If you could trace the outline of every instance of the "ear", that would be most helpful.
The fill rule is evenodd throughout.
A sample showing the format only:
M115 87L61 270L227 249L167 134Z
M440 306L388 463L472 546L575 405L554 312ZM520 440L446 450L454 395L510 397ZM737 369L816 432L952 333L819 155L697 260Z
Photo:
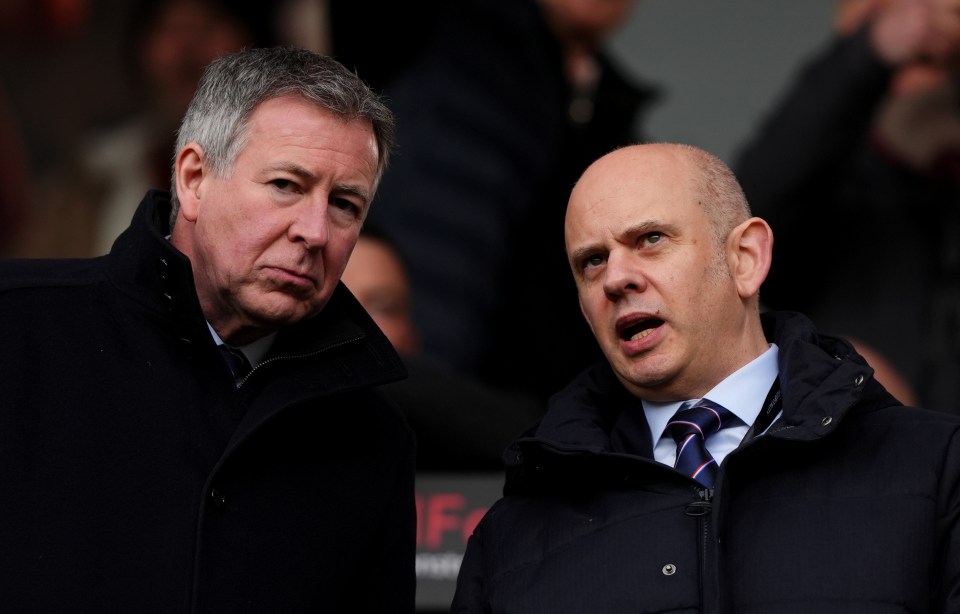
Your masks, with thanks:
M735 282L738 294L743 300L758 294L761 285L768 274L772 260L773 233L766 221L757 217L752 217L734 228L728 236L726 248L728 265Z
M203 182L207 174L203 164L204 158L204 151L197 143L188 143L177 155L175 166L176 188L180 204L179 215L189 221L195 222L198 214Z

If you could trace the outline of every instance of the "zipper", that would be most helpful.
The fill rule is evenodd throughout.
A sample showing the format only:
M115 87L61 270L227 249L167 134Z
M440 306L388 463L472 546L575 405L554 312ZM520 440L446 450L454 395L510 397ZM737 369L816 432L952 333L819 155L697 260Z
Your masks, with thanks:
M710 516L712 512L712 506L714 489L706 488L697 488L699 500L689 507L697 507L699 512L699 519L701 534L700 555L699 592L702 600L705 593L705 588L704 583L707 579L709 547L709 536ZM701 610L703 610L703 604L701 601Z

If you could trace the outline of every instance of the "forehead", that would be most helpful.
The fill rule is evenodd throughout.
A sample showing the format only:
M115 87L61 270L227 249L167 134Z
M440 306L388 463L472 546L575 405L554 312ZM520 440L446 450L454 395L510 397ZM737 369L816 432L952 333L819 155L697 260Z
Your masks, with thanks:
M614 234L625 228L660 222L679 226L698 227L705 225L706 217L700 202L701 195L692 173L683 160L653 156L624 155L619 157L606 158L590 167L572 191L567 210L565 231L568 243L583 240L599 240L599 235Z
M378 153L376 138L371 122L364 119L345 119L326 109L321 108L297 96L290 95L273 98L261 102L251 114L246 127L246 143L238 154L238 160L254 157L253 164L286 165L291 168L296 167L301 171L318 175L333 174L342 180L363 188L364 192L371 192L377 171Z

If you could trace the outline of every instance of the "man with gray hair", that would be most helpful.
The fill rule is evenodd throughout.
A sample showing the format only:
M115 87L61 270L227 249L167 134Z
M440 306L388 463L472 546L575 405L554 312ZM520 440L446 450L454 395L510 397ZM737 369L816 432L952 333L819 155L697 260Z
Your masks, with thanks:
M388 108L360 79L331 58L295 48L248 49L219 58L208 67L178 132L171 192L151 190L107 256L88 260L7 261L0 264L0 477L5 488L0 509L0 602L10 612L412 612L414 605L414 439L407 423L375 386L405 377L405 369L390 343L340 280L393 147L394 119Z

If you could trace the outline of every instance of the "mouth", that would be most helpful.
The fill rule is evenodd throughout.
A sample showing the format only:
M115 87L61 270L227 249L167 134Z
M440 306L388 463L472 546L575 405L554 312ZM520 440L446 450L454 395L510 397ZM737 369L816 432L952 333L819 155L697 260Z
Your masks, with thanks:
M648 336L659 327L664 324L664 320L653 317L643 317L632 321L624 325L618 326L620 339L624 341L636 341Z
M288 286L300 290L311 290L317 287L319 282L315 275L309 271L305 271L292 268L278 266L276 267L269 267L273 270L279 284L284 286Z

